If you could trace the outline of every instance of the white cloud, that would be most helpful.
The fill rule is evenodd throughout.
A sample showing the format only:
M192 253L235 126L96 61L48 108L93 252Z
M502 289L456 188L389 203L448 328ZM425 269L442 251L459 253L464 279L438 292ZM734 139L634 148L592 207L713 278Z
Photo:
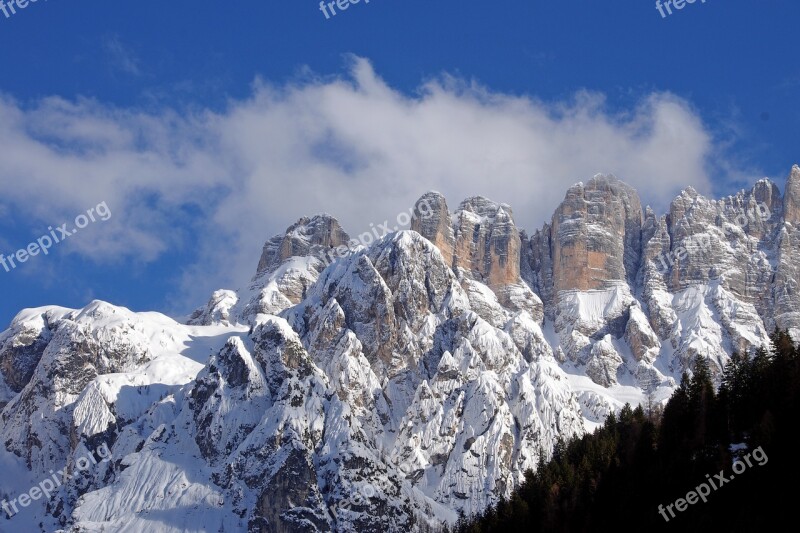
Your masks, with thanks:
M23 207L33 226L66 220L105 199L114 214L110 221L70 244L72 251L104 260L152 261L171 246L199 247L198 262L187 267L181 291L183 305L201 304L211 288L234 285L252 276L263 241L304 215L327 211L337 217L351 234L358 234L408 208L424 192L433 188L445 194L452 210L465 197L480 194L512 205L519 226L532 231L551 215L569 185L600 172L613 173L638 189L645 200L662 211L680 189L690 184L702 192L711 192L709 157L718 156L711 134L686 102L670 94L652 93L626 114L610 114L601 95L582 93L558 104L501 94L446 76L423 85L416 96L401 95L378 77L366 60L354 58L349 77L318 79L279 87L257 80L250 99L231 102L224 112L202 111L183 116L170 109L156 115L133 109L119 109L90 100L67 101L53 96L26 107L8 98L0 98L0 140L4 160L0 172L0 201Z
M137 76L141 75L141 71L139 67L139 60L135 53L123 44L117 35L113 35L106 38L103 43L103 48L110 64L113 68L130 75Z

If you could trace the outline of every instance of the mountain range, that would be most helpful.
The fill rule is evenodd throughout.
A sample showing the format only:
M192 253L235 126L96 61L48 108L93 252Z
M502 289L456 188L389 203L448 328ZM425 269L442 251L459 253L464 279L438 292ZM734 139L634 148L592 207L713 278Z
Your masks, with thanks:
M0 496L14 514L0 523L0 531L359 531L427 531L480 511L509 494L558 442L593 430L624 405L666 400L699 355L717 380L734 350L744 354L767 343L776 326L800 341L800 167L794 166L782 191L768 178L734 195L714 201L687 187L661 216L641 204L638 192L610 174L571 186L548 224L530 234L516 226L511 206L480 197L466 198L452 212L442 194L429 191L417 201L408 230L386 233L368 243L351 237L329 214L303 218L265 243L255 275L244 289L215 291L206 304L181 321L153 312L137 313L99 300L77 310L52 306L22 310L0 336L0 467ZM59 482L48 497L33 498L32 489L51 476ZM111 456L88 466L79 460L107 447Z

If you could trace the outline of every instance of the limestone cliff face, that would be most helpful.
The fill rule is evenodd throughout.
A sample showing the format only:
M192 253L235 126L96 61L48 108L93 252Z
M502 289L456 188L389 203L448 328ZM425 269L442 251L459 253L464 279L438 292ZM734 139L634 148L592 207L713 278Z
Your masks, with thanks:
M463 201L454 215L450 214L444 197L435 191L422 195L415 207L410 229L419 233L439 248L447 263L454 269L462 268L471 276L487 284L493 289L500 289L506 285L520 283L521 238L513 220L513 214L509 205L497 203L482 197L474 197Z
M796 338L800 337L800 288L797 283L800 279L800 166L795 165L787 181L786 190L783 199L782 223L779 232L776 237L777 243L777 267L771 285L771 298L774 302L774 310L776 325L781 328L789 329Z
M569 291L607 290L620 285L634 285L642 258L643 215L640 200L636 191L613 176L597 175L586 184L579 183L569 189L564 200L554 213L550 224L546 224L529 238L523 235L521 257L523 278L544 303L544 312L549 320L561 323L557 318L562 300L560 294ZM572 351L583 349L585 343L579 341ZM592 327L587 325L586 332L591 334Z
M501 304L511 309L528 311L535 319L540 320L542 316L542 302L520 278L522 239L513 219L513 213L509 205L497 203L483 197L474 197L463 201L454 215L450 215L444 196L435 192L429 192L422 196L416 204L410 229L419 233L439 248L447 264L460 274L465 289L469 292L470 280L475 280L485 284L492 290Z
M760 180L752 188L720 200L707 199L690 187L674 199L667 214L659 217L648 207L643 215L639 198L633 189L611 176L597 176L586 185L572 186L548 225L522 241L522 277L545 303L545 316L553 321L563 355L599 384L615 384L618 375L631 372L641 384L652 383L654 375L650 362L666 352L665 367L675 372L690 368L695 355L708 357L713 372L719 372L731 350L747 351L766 342L767 332L777 325L800 335L800 292L795 284L800 277L800 237L796 229L800 221L800 167L794 167L783 195L769 179ZM619 350L618 341L624 341L625 349Z
M800 224L800 166L794 165L787 181L785 196L785 212L784 214L786 222L795 225Z
M490 287L502 287L519 281L520 273L520 256L521 242L519 233L512 218L510 209L501 208L497 210L488 238L489 242L488 253L488 283Z
M415 231L429 240L438 248L444 257L447 265L452 266L453 262L455 243L454 233L451 223L451 216L444 196L437 192L428 192L419 199L415 205L411 223L411 230Z
M556 290L585 290L600 289L609 286L609 282L634 280L639 265L641 248L642 208L637 192L613 176L598 175L586 185L579 184L570 188L564 201L555 212L552 223L553 267L553 282Z
M712 279L722 278L724 285L749 301L764 294L765 271L772 270L767 260L759 261L760 253L774 238L774 233L781 209L781 198L777 186L768 180L761 180L751 189L718 201L707 199L691 188L686 189L672 202L669 215L665 218L669 247L659 251L659 255L650 257L661 274L667 274L665 281L670 290L679 290L696 283L704 283ZM742 262L742 256L752 260Z
M482 197L473 197L462 202L456 214L454 223L455 243L454 267L462 268L484 281L494 289L519 281L521 240L513 219L513 214L509 205L497 203Z

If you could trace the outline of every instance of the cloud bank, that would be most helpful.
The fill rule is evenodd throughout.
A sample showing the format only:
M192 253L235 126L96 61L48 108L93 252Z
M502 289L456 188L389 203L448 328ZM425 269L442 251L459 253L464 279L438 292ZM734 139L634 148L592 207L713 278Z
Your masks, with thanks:
M31 227L67 219L104 200L115 214L102 228L71 243L71 253L85 254L98 261L132 261L149 264L172 247L192 247L196 259L176 282L176 295L188 308L203 303L212 288L241 286L253 274L263 242L302 216L325 211L337 217L350 234L359 234L407 209L423 193L434 188L446 195L452 210L464 198L480 194L512 205L518 226L533 231L548 219L570 185L599 173L612 173L636 187L646 202L662 212L679 190L688 185L708 194L712 189L710 161L720 154L712 135L688 103L669 93L647 94L635 108L623 113L610 112L601 94L578 93L566 101L551 103L501 93L446 75L422 84L415 95L402 94L386 84L364 58L353 58L344 77L313 78L280 86L257 80L248 99L230 102L223 111L196 110L186 115L167 108L156 112L119 108L84 99L70 101L54 96L27 105L0 96L0 141L4 160L0 170L0 212L9 207L22 211Z

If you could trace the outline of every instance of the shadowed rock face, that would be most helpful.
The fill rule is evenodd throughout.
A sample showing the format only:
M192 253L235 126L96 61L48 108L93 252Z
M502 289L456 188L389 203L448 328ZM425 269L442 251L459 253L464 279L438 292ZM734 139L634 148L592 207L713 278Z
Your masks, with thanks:
M40 327L21 327L19 332L6 343L0 347L0 369L7 384L14 393L19 393L29 383L46 347L48 342L52 336L52 332L46 327L44 320ZM0 410L5 405L0 397Z
M538 230L529 238L523 234L522 259L521 274L533 290L542 300L545 304L545 310L551 320L554 300L553 263L553 254L552 229L549 224L545 224L542 229Z

